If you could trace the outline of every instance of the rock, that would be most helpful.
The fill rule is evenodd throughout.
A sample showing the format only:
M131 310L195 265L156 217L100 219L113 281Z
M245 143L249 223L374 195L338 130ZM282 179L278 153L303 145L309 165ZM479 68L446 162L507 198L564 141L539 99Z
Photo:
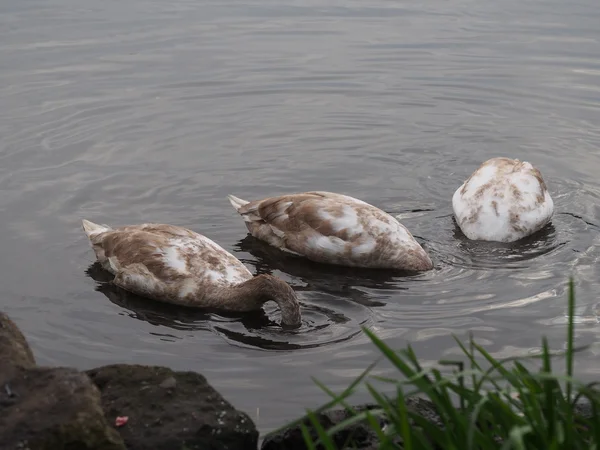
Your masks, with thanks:
M65 449L98 450L126 450L123 442L118 433L107 424L102 410L99 391L87 376L75 370L66 368L36 368L32 352L23 335L11 319L0 312L0 405L0 449L60 450Z
M593 407L589 400L586 398L581 398L574 406L573 410L574 414L578 416L582 419L589 419L594 416Z
M101 391L103 408L108 421L113 424L117 416L128 416L128 423L118 429L129 450L153 449L157 450L186 449L217 450L257 450L258 433L251 419L244 413L238 411L210 386L202 375L191 372L176 372L163 367L117 364L89 370L88 374Z
M10 318L5 314L0 312L0 360L2 364L1 370L5 376L9 376L8 372L10 368L23 367L27 368L35 366L35 360L32 352L26 340L21 332Z
M159 386L164 389L171 389L175 388L177 383L175 378L171 376L164 380Z
M332 437L337 449L375 450L379 448L379 441L376 434L366 422L360 422L340 431ZM299 425L266 436L260 450L306 450L306 445ZM408 409L418 413L431 422L442 428L442 422L431 402L418 397L407 397L406 404ZM318 421L326 430L352 416L344 410L331 410L317 415ZM357 411L379 409L379 405L362 405L353 407ZM310 421L306 419L305 424L308 428L312 437L315 441L318 435L314 430ZM386 426L382 419L378 419L380 427ZM324 448L321 446L316 447L320 450Z
M6 376L4 364L0 369L0 375L5 374L0 391L0 449L61 450L73 449L90 450L126 450L123 442L116 431L107 424L101 407L99 391L86 375L75 370L66 368L12 368L10 376ZM22 349L16 353L23 362L31 362L26 356L28 352Z

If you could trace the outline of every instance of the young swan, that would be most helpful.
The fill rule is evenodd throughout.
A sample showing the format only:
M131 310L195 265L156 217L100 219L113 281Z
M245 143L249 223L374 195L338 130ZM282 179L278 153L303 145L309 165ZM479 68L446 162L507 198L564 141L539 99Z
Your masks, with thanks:
M396 219L382 210L355 198L339 194L319 191L284 195L249 202L230 195L229 199L232 205L242 217L251 235L283 251L302 256L312 261L344 266L380 269L392 269L414 271L425 271L434 268L431 259L408 230Z
M454 214L460 228L467 238L474 240L506 242L513 242L532 234L541 229L550 222L554 208L553 202L540 172L528 162L505 158L493 158L483 163L455 192L452 199Z
M282 323L287 326L298 327L302 321L297 295L288 284L274 276L264 275L253 277L249 270L235 257L210 239L185 228L163 224L145 224L119 227L114 229L106 225L99 225L83 219L83 228L102 267L115 275L114 284L132 293L159 301L192 307L213 308L234 311L250 311L260 309L266 301L275 301L281 309Z

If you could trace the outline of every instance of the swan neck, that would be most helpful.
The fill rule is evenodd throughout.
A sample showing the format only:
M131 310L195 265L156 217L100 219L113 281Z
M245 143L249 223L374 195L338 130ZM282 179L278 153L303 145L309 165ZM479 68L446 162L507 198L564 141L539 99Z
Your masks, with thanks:
M260 306L269 301L273 301L278 304L281 311L282 323L287 326L299 326L301 322L301 318L300 307L296 293L287 283L274 276L261 274L245 282L238 286L237 292L238 301L245 302L255 302Z

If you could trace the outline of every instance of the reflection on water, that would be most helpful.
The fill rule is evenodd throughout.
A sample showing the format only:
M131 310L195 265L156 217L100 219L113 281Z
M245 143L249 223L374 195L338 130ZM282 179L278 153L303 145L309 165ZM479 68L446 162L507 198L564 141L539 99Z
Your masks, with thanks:
M85 273L90 277L95 280L97 284L95 289L103 294L113 303L129 311L129 316L136 319L146 321L154 325L160 325L179 330L195 330L210 329L206 324L212 319L211 311L203 310L158 302L131 293L112 284L113 275L103 269L99 263L95 262L86 269ZM267 325L271 322L262 309L248 314L241 314L219 311L223 319L240 320L248 329Z
M360 332L360 324L351 332L342 333L329 330L337 325L346 324L352 320L340 312L320 305L301 302L301 309L303 316L302 325L298 328L286 331L280 327L280 322L270 319L263 309L245 313L206 309L198 309L163 303L144 298L117 287L112 282L113 276L102 268L96 261L86 269L85 273L97 283L95 290L105 295L110 301L126 310L130 317L150 323L178 330L212 331L221 334L233 345L252 347L267 350L284 350L305 349L348 340ZM240 324L244 329L244 333L229 328Z
M92 9L75 0L35 0L0 2L0 212L0 303L28 335L39 363L86 367L123 360L200 371L236 406L249 412L261 407L259 427L265 432L324 399L311 380L312 375L336 391L345 387L377 354L359 327L368 325L396 349L409 342L427 362L455 353L453 335L473 332L493 355L524 354L538 347L544 333L554 349L563 345L566 277L574 274L577 285L577 345L598 341L598 294L600 259L600 65L600 12L596 0L498 1L399 2L354 0L343 2L286 0L97 2ZM117 289L93 266L93 254L80 227L82 218L113 225L158 222L189 227L217 241L256 273L272 273L290 283L300 296L304 321L298 331L281 330L275 304L251 315L191 310L148 301ZM380 207L401 220L431 255L436 268L421 275L353 270L317 264L283 254L252 239L225 196L232 193L248 199L317 189L345 193ZM482 162L498 155L528 160L541 169L556 206L552 223L533 237L508 245L467 241L452 218L451 195ZM584 377L598 378L595 358L582 357L576 367Z
M244 239L240 240L234 248L236 251L249 253L254 259L240 259L245 263L254 267L257 274L263 273L272 274L276 270L287 274L294 278L296 283L301 282L301 286L294 287L298 291L312 291L321 292L355 302L366 307L384 306L385 303L371 299L368 294L361 290L360 286L378 289L399 289L390 283L403 273L384 270L378 270L343 267L312 262L304 258L286 253L255 238L248 234Z
M455 222L455 227L454 237L458 243L458 250L469 259L468 265L482 269L487 268L492 269L496 267L501 268L525 268L527 265L518 264L534 259L552 251L565 244L556 242L556 230L553 224L550 223L542 229L535 233L516 242L506 243L475 241L468 240Z

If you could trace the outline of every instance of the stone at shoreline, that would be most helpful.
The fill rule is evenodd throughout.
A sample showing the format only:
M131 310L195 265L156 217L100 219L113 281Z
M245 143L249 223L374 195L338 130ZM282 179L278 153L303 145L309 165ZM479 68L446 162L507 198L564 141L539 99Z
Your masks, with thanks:
M360 422L336 433L333 438L337 449L376 450L380 447L377 435L366 422ZM298 425L273 434L267 435L262 443L261 450L307 450L300 426ZM407 397L406 402L407 408L419 414L424 418L437 425L441 428L443 426L433 404L427 400L417 397ZM352 416L346 410L336 409L317 414L317 418L320 424L326 430ZM352 407L357 411L361 411L379 408L379 405L361 405ZM315 441L318 435L307 418L305 424L309 430L312 437ZM385 426L385 422L378 418L380 427ZM321 450L323 446L317 446L317 449Z
M117 428L129 450L169 450L174 449L197 450L257 450L258 432L254 424L246 414L238 411L210 386L202 375L192 372L176 372L164 367L116 364L90 370L86 372L101 391L103 406L107 420L112 424L118 416L128 416L127 424Z
M2 371L7 377L8 368L24 367L26 368L35 366L35 360L32 352L25 338L14 322L5 314L0 311L0 361L2 365Z
M96 450L124 450L125 447L118 433L107 424L101 407L99 391L86 375L75 370L66 368L18 368L13 370L10 377L3 377L0 392L0 449L60 450L67 449Z
M101 406L99 391L87 376L75 370L66 368L44 368L36 367L32 351L23 335L11 319L5 314L0 312L0 449L59 450L66 449L97 450L126 450L118 433L107 424Z

